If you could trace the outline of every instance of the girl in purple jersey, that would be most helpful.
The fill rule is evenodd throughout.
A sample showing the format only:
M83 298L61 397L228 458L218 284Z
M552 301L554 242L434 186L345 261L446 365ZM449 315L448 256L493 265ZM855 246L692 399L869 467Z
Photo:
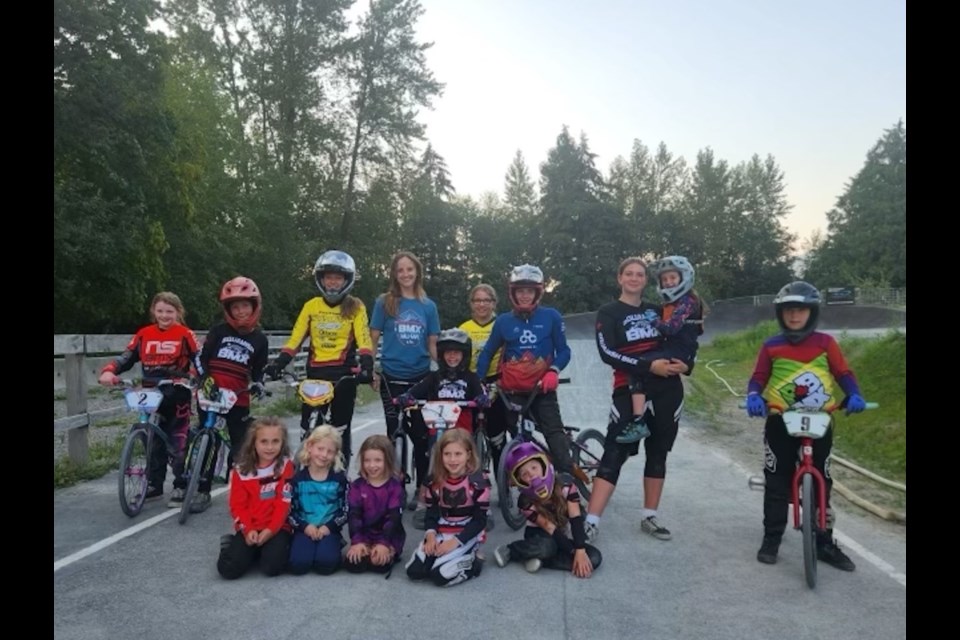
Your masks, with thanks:
M372 435L364 441L360 450L360 477L352 482L348 494L348 519L351 545L347 551L344 565L348 571L359 573L367 571L386 573L400 559L405 541L405 531L401 520L404 492L395 458L394 447L386 435Z

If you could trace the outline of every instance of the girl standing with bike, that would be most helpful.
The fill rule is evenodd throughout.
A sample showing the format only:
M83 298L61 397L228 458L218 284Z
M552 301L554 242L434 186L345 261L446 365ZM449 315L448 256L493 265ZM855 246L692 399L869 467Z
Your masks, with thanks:
M602 306L597 313L596 328L596 342L601 359L614 369L611 413L600 466L594 479L585 524L588 541L594 541L599 533L600 518L613 494L622 466L627 459L639 452L639 442L621 444L617 439L633 417L629 377L643 376L650 373L657 377L650 379L646 387L647 399L653 406L652 416L646 423L652 434L643 441L645 455L643 508L641 514L641 530L660 540L670 540L671 532L659 523L657 517L666 471L666 460L677 436L684 394L679 374L689 372L693 365L677 359L643 360L642 353L657 347L662 338L655 324L660 315L660 307L642 300L642 294L647 282L647 267L641 258L631 257L623 260L619 266L617 280L621 290L618 300Z
M439 315L435 303L427 297L423 287L423 268L418 258L410 252L402 251L393 256L390 267L390 282L388 290L377 298L370 320L370 333L373 346L383 337L380 360L382 379L375 377L373 386L381 396L388 436L392 439L399 420L398 406L392 401L418 382L437 366L437 339L440 333ZM413 446L413 454L416 476L417 496L429 469L427 429L421 415L416 411L410 418L408 430Z
M846 396L841 406L845 406L848 413L862 412L866 407L856 377L848 365L836 340L830 335L816 331L821 297L818 290L807 282L798 281L783 286L774 300L776 316L781 332L763 343L747 388L747 410L750 417L767 417L764 428L764 537L756 558L762 563L774 565L787 522L791 483L797 459L799 440L788 435L781 411L796 406L828 411L836 408L840 390ZM834 512L828 505L833 481L826 469L832 447L833 432L830 428L824 437L812 440L814 465L824 477L826 488L826 530L817 532L817 558L843 571L854 571L855 565L833 539Z
M326 380L336 385L332 402L329 422L341 432L345 464L349 465L351 457L351 439L350 426L353 415L358 383L373 383L373 355L366 308L361 300L349 294L355 283L357 276L354 259L347 253L335 249L322 254L315 263L313 276L321 295L308 300L303 306L291 332L290 337L275 360L266 367L265 373L275 380L299 350L305 337L309 336L310 347L305 376L312 380ZM313 407L303 402L301 410L301 432L306 437ZM358 376L353 375L358 358L360 369Z
M166 291L155 294L149 310L153 322L139 330L129 342L122 354L103 368L99 377L100 385L113 386L120 383L119 374L131 369L139 361L142 365L144 387L151 387L155 380L190 377L191 361L200 350L192 331L183 324L185 309L179 297L174 293ZM158 410L161 416L161 426L168 437L169 451L160 446L154 446L149 464L146 500L162 497L168 457L172 460L174 496L178 493L182 496L187 484L183 476L186 446L191 414L191 395L189 389L179 385L161 386L164 398Z
M268 339L258 326L262 310L262 298L256 283L249 278L239 276L226 282L221 289L219 298L224 311L224 322L216 325L208 332L202 349L194 361L198 375L207 378L204 384L208 396L213 388L222 388L238 393L237 402L225 416L231 443L235 446L244 442L250 413L251 392L259 396L263 394L263 371L268 359ZM189 508L191 513L199 513L209 508L211 500L210 492L214 464L206 464L207 473L200 481L199 491ZM184 499L184 492L175 490L169 506L180 508ZM200 425L206 424L207 412L198 407ZM216 459L219 440L217 446L207 454ZM232 464L234 455L231 449L228 465Z

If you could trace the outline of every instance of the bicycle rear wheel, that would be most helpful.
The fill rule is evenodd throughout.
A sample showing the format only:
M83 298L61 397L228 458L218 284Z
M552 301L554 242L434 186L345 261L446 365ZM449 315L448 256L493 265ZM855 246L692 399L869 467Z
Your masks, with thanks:
M573 463L579 467L587 476L590 482L585 482L580 478L574 477L578 489L585 500L589 501L592 489L592 483L595 478L600 466L600 462L603 456L605 438L601 432L593 428L580 431L571 447L571 456Z
M128 435L122 450L119 467L118 488L121 509L129 517L135 517L141 512L148 489L148 471L150 459L150 450L149 425L140 424L133 427Z
M802 476L801 485L801 530L803 538L803 552L805 576L808 587L812 589L816 586L817 576L816 533L817 528L814 523L816 512L814 492L813 474L807 473Z
M207 452L210 445L211 436L208 429L204 428L196 438L190 447L185 468L188 469L189 477L188 483L178 519L180 524L184 524L190 514L190 507L197 493Z
M511 450L519 445L521 441L515 438L504 449L501 455L499 467L497 471L497 482L499 506L505 522L514 530L520 529L527 520L516 504L519 497L519 490L510 483L506 464Z

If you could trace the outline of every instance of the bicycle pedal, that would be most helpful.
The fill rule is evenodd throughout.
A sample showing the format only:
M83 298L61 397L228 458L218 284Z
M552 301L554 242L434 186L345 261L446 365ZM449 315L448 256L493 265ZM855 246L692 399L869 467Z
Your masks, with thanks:
M580 480L585 484L592 484L592 479L578 466L574 464L572 472L575 477Z

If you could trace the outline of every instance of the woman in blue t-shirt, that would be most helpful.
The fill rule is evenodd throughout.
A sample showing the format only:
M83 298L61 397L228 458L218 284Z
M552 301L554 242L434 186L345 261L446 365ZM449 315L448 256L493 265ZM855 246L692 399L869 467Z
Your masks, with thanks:
M435 303L427 297L423 287L423 267L418 258L410 252L402 251L393 256L390 268L390 282L388 290L376 299L370 321L370 332L374 346L382 336L380 363L383 380L376 376L374 388L379 390L383 405L388 437L392 437L398 426L399 409L391 400L403 393L429 373L437 359L436 346L440 328L439 316ZM427 475L429 466L427 429L419 412L412 412L408 432L413 444L413 455L416 474L417 496L420 487Z

